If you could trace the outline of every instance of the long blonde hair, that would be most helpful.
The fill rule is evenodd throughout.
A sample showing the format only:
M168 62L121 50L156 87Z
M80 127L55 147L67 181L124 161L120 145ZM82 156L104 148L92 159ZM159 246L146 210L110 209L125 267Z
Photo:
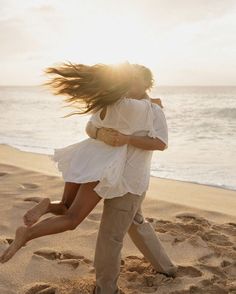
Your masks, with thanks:
M72 113L65 116L66 117L77 114L94 113L108 105L112 104L124 97L130 88L133 78L133 67L130 63L126 62L114 65L108 65L100 63L93 65L78 64L70 62L64 62L57 66L48 67L43 71L47 74L53 74L60 75L44 83L43 86L50 86L50 89L57 89L52 94L59 95L66 95L65 101L70 104L65 106L71 106L82 111Z

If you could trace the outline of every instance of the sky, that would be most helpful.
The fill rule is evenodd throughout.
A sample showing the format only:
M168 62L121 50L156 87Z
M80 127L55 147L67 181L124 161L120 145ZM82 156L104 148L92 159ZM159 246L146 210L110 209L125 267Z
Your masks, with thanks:
M142 64L150 68L154 75L156 85L236 85L236 0L230 0L108 0L69 0L65 1L51 0L0 0L0 85L37 85L45 81L44 69L49 66L54 66L67 61L86 64L105 63L113 64L125 61Z

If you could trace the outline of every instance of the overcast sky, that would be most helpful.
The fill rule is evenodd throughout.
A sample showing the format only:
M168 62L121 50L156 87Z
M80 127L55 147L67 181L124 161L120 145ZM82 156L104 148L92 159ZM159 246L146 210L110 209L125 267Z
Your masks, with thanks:
M149 67L153 71L157 85L236 85L236 0L93 0L69 0L65 1L47 0L0 0L0 85L34 85L39 84L45 80L42 71L45 67L54 65L64 61L91 64L100 62L107 63L115 63L127 60L133 63L141 63Z

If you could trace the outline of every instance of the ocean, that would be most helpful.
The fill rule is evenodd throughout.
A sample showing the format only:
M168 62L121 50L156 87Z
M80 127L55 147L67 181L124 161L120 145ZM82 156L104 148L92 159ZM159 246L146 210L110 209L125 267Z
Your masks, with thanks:
M152 159L151 172L152 176L210 185L229 189L236 190L236 86L156 86L149 95L155 98L161 98L163 104L168 126L169 141L168 148L163 151L154 151ZM21 150L52 155L54 148L61 148L87 138L85 127L90 115L76 115L66 118L62 117L74 111L72 107L65 107L64 97L54 95L41 86L0 86L0 143L10 145Z

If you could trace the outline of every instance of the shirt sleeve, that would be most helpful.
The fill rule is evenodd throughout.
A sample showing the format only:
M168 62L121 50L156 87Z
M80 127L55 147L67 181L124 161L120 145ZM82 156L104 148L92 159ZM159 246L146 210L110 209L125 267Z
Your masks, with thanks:
M146 105L146 101L141 99L140 100L136 99L128 98L123 98L120 102L119 106L119 110L121 111L123 116L127 117L133 122L138 120L140 116L145 111L145 107L147 109Z
M147 101L144 101L144 99L139 99L141 100L129 98L124 98L118 103L116 111L118 112L117 117L119 117L118 121L119 131L123 133L124 134L131 134L136 131L148 129L149 125L150 125L149 118L150 107Z
M166 118L164 112L160 106L152 103L151 105L152 109L152 113L153 117L149 132L148 131L148 136L153 138L157 138L164 142L166 145L166 146L165 150L168 146L168 128Z

